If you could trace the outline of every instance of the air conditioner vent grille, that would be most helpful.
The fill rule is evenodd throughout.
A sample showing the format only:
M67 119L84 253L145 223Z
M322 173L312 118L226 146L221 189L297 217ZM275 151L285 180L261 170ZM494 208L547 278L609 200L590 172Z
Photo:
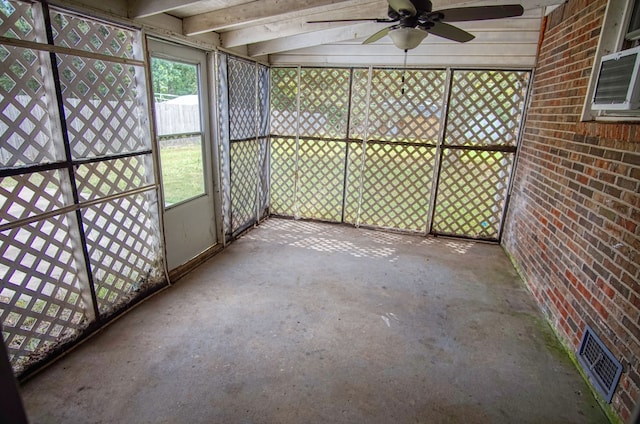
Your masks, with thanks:
M592 109L596 110L625 111L640 109L640 46L609 54L602 57L597 75L597 80L591 104Z
M622 103L628 100L627 96L631 78L633 74L636 59L635 55L624 56L617 60L612 60L601 63L602 65L594 99L594 103L607 104Z

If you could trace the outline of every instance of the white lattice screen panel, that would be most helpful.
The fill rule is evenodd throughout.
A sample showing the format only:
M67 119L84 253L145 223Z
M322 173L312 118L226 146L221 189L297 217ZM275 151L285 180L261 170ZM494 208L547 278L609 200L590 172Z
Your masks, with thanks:
M83 210L83 220L87 241L87 247L90 260L99 310L102 315L114 312L137 296L141 292L148 290L159 284L164 284L162 271L157 262L162 256L155 226L148 211L157 206L157 200L151 191L146 193L124 197L94 205Z
M378 143L367 143L366 150L364 172L359 203L349 204L349 215L344 217L346 222L379 227L425 232L426 231L434 163L436 148L423 146L408 146ZM353 148L354 166L361 165L362 147L358 146ZM357 187L361 176L359 171L350 175L349 187ZM359 222L354 213L359 210Z
M139 120L148 113L138 98L140 91L136 81L136 72L142 72L142 69L129 65L66 55L57 55L60 59L60 71L66 118L73 158L78 159L143 151L151 149L151 139L142 131L143 123Z
M220 104L219 110L220 146L219 153L222 185L223 227L227 239L231 238L266 215L269 207L270 196L269 177L269 106L270 72L268 67L228 55L218 53L216 64L216 71Z
M228 59L229 97L229 116L230 140L241 140L256 137L257 113L256 86L256 71L255 64L231 57Z
M271 98L271 133L277 135L295 135L297 132L297 120L298 114L297 107L298 85L298 72L297 68L277 68L272 69Z
M512 168L530 73L523 71L474 71L395 69L276 68L272 70L271 99L271 129L273 138L271 153L271 212L275 214L334 221L417 232L432 232L495 240L499 238L506 191ZM342 133L348 121L348 136ZM432 207L437 190L437 208ZM474 152L480 145L485 152ZM351 80L350 88L345 86L347 80Z
M232 229L234 233L256 218L257 204L257 191L259 180L258 168L259 158L259 143L254 141L239 142L231 143L230 149L231 155L231 193L232 215Z
M146 94L140 32L85 18L53 8L46 14L47 3L6 0L0 4L0 33L9 38L53 44L41 52L39 43L16 46L13 40L5 40L0 48L0 189L0 317L13 368L17 374L30 369L82 333L101 324L104 317L114 314L135 298L166 282L159 233L158 207L147 115ZM45 16L51 16L53 39L47 40ZM56 52L58 46L79 50L79 54ZM56 61L52 62L48 48L56 54Z
M294 182L296 174L296 140L291 138L271 138L271 156L270 160L271 164L271 185L270 210L272 214L290 216L294 216L295 186Z
M445 141L446 145L504 145L513 146L517 143L519 126L522 118L523 108L529 77L529 72L505 71L456 71L453 76L453 82L451 92L450 108Z
M62 170L53 170L10 176L0 179L0 225L18 220L32 217L67 206L62 193L61 186L68 183L68 175Z
M368 70L359 70L354 73L354 82L352 92L350 136L354 138L382 141L424 143L436 144L444 107L444 92L446 72L429 70L373 70L368 94L366 89L368 82ZM367 104L367 94L369 99Z
M317 137L333 139L340 139L346 137L349 97L350 71L346 69L316 68L310 68L300 70L301 92L299 118L299 135L306 137Z
M257 127L258 125L257 135L262 138L268 138L269 134L270 100L270 73L269 68L263 65L257 65L257 76L258 80L257 95L257 120L258 118Z
M270 195L269 178L268 179L269 171L269 138L262 138L258 140L259 145L258 160L258 172L259 176L258 189L258 219L268 216L268 212Z
M78 192L79 196L84 200L92 200L98 198L105 197L135 189L154 182L151 154L136 156L90 163L84 164L78 166L75 173Z
M52 131L52 119L56 119L56 114L51 112L55 100L47 95L42 69L49 63L43 63L42 56L34 50L16 47L0 45L0 60L3 66L0 70L0 167L9 167L59 161L64 158L62 148L53 143L61 138Z
M81 329L87 325L86 315L78 269L85 265L76 263L73 255L69 222L64 214L10 230L0 232L0 280L2 284L0 291L0 318L3 324L3 335L14 371L19 373L47 354L51 350L75 337Z
M141 59L141 51L139 47L138 32L92 20L59 10L52 9L51 17L53 37L55 45L112 56L134 59Z
M501 221L507 194L508 185L514 154L496 151L446 150L443 158L442 169L439 183L434 221L433 225L436 232L456 235L464 235L479 238L498 239Z
M30 41L40 41L44 38L43 34L37 34L35 28L36 24L33 15L38 13L37 5L24 1L5 1L2 2L0 9L0 34L4 37Z
M344 169L346 150L346 146L344 142L317 140L300 140L298 155L299 160L298 167L298 187L296 200L299 216L305 218L312 218L338 222L342 222L342 209L344 190Z

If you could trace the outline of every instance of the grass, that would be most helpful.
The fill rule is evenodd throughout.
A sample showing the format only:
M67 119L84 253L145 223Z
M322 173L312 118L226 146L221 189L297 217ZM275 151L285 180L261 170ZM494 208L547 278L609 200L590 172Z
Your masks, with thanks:
M200 145L189 144L185 146L176 146L161 148L160 152L163 182L163 189L166 207L205 193L202 157L202 150Z

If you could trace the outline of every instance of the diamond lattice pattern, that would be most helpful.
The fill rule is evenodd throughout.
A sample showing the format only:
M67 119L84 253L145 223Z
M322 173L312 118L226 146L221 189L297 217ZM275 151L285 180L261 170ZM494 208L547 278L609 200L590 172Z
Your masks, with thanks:
M149 183L149 180L153 181L152 177L153 172L151 155L142 155L131 157L104 161L80 165L76 170L76 179L79 196L84 200L91 200L108 196L137 188Z
M243 60L229 57L228 62L229 94L229 114L230 140L241 140L256 137L257 122L256 79L256 71L255 64L247 62Z
M344 167L346 151L346 143L334 141L299 140L298 188L296 200L299 216L303 218L311 218L329 221L341 222L344 187Z
M301 91L299 121L299 135L307 137L336 138L345 138L347 134L347 127L349 96L350 71L346 69L307 68L300 70Z
M69 181L66 173L59 171L44 171L37 173L32 173L0 178L0 224L4 224L21 219L33 217L46 212L50 212L65 206L61 189L62 181Z
M271 127L271 133L277 135L296 135L297 131L297 115L298 75L297 68L273 68L271 71L271 90L270 94L271 108L271 115L270 119Z
M479 238L498 239L499 231L507 193L509 177L513 160L513 154L495 151L448 150L444 152L438 188L435 214L433 226L435 231L439 233L469 236Z
M258 93L257 91L258 99L258 137L269 137L269 112L270 103L269 98L270 92L269 85L270 79L269 68L263 65L258 65Z
M445 71L397 70L373 70L371 81L369 99L369 105L367 109L368 70L355 70L352 92L350 137L371 140L401 142L415 142L436 144L443 112L444 91L446 75Z
M260 138L258 141L259 145L258 160L258 170L260 179L258 188L259 212L259 219L268 216L270 195L269 180L268 176L269 174L269 143L268 138Z
M18 374L33 362L46 355L49 350L74 338L80 329L86 325L85 308L79 286L77 265L74 259L66 215L59 215L52 218L35 222L27 225L0 233L0 279L2 283L0 290L0 318L2 323L3 335L14 370Z
M29 41L38 41L44 39L44 34L38 34L35 29L36 27L34 19L34 7L40 7L40 5L18 0L13 0L9 1L5 0L0 3L0 35L4 37Z
M366 148L364 175L362 182L359 222L356 218L359 196L354 196L358 189L348 198L347 213L344 221L363 225L426 232L435 150L431 147L406 146L381 143L367 143ZM349 175L348 187L358 187L361 174L360 170ZM358 145L352 149L354 164L361 163L362 147Z
M517 143L519 127L521 120L529 77L529 72L501 71L456 71L453 76L450 106L445 143L449 145L500 145L513 146Z
M63 157L63 148L53 143L60 143L61 136L52 137L51 119L56 119L57 114L52 114L50 110L51 104L54 100L46 92L41 69L42 64L38 53L33 50L0 45L0 61L2 65L0 72L0 167L9 167L42 163L53 162Z
M136 72L142 72L142 68L104 61L65 55L60 55L60 72L67 125L73 157L77 159L149 150L151 146L149 137L145 137L144 127L141 118L147 113L137 97L142 88L136 85Z
M293 138L272 138L271 142L270 177L271 181L270 188L270 212L275 215L294 216L295 187L296 165L296 140Z
M230 149L231 157L231 196L232 218L232 228L233 234L242 229L247 225L256 220L258 183L260 177L258 173L258 166L260 157L260 147L257 141L247 141L231 143Z
M92 270L99 311L105 315L115 311L136 297L140 292L156 285L162 281L162 272L157 260L162 257L158 237L158 229L152 224L148 211L157 206L155 192L148 192L129 196L91 206L83 210L83 220Z
M132 59L140 59L139 49L135 50L137 33L129 30L100 22L85 19L69 13L52 10L51 17L54 40L55 45L72 48L89 52Z

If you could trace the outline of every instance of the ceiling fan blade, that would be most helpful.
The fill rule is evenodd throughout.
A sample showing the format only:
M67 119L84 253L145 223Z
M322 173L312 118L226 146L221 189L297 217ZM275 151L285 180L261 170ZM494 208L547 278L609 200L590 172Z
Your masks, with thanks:
M417 11L411 0L388 0L389 6L394 10L402 15L402 11L408 12L410 16L415 16L417 13Z
M367 22L386 23L397 22L397 20L390 19L370 18L357 18L353 19L348 19L326 20L321 20L307 21L306 23L312 24L315 23L323 23L346 22Z
M387 27L375 33L365 40L362 44L369 44L374 42L382 38L387 35L392 27Z
M480 20L485 20L505 18L521 16L524 12L524 8L518 4L512 5L465 7L440 10L436 12L442 16L441 21L446 22L456 22Z
M425 31L427 31L432 34L455 41L464 43L473 40L475 36L455 26L440 22L435 22L433 26Z

